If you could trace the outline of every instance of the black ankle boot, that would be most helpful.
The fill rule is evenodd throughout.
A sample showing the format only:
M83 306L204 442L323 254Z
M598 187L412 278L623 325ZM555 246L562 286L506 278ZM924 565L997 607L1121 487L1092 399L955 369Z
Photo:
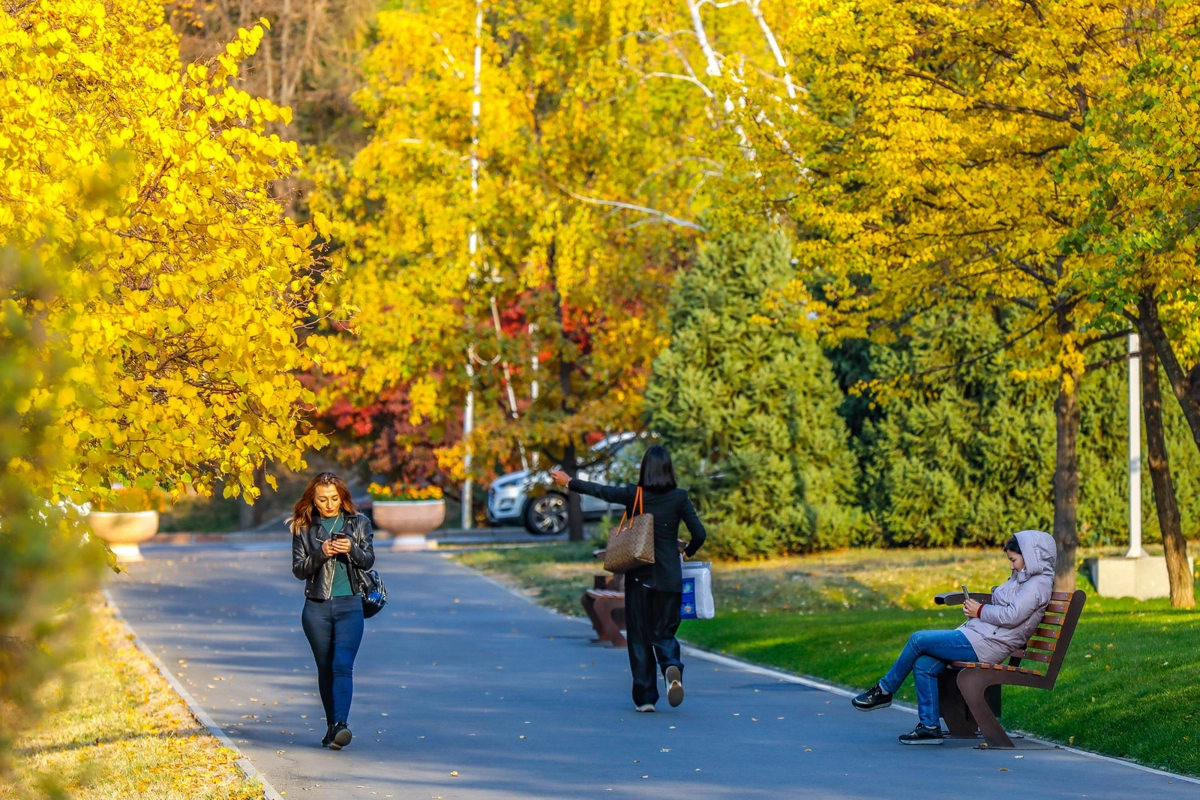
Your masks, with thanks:
M329 747L334 739L334 725L328 725L326 733L322 740L322 747Z
M889 707L892 702L893 695L883 692L878 683L866 692L852 699L852 705L856 708L862 711L867 711Z
M352 739L352 733L344 721L335 724L332 730L333 736L329 748L336 751L341 749L348 745Z

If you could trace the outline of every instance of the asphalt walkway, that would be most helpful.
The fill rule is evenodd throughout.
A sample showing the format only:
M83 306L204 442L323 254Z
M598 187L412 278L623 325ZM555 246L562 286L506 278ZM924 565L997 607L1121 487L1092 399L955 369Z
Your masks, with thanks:
M939 747L903 748L895 737L915 725L914 715L894 708L863 715L835 694L696 658L687 659L685 705L653 714L633 713L625 652L590 643L590 627L549 613L437 553L380 553L377 564L390 590L386 611L370 621L356 667L356 693L350 721L356 740L340 753L320 748L324 725L310 652L300 627L303 587L290 573L290 554L283 550L159 552L112 581L109 589L134 630L287 800L614 798L872 798L1112 798L1200 798L1200 785L1063 750L979 751L962 741Z

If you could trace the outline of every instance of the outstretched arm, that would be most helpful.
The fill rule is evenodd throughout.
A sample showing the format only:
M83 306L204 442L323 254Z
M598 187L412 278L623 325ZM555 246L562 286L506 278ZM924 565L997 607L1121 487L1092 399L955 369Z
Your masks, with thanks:
M602 499L608 502L628 506L632 505L635 499L636 490L633 486L614 487L572 478L567 485L570 490Z
M629 506L635 501L636 488L632 486L615 487L603 485L570 477L560 470L556 469L550 472L550 476L558 486L565 486L571 491L599 498L611 503Z

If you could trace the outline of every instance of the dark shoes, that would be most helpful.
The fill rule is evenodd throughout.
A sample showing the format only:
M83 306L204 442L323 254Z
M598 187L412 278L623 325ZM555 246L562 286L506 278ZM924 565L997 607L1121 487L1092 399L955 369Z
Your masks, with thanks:
M670 707L678 707L683 702L684 696L684 691L681 679L681 670L675 666L669 666L664 673L664 678L668 685L667 697Z
M334 725L328 725L326 733L322 739L322 747L328 747L333 742L334 736Z
M352 733L344 722L340 722L333 726L332 733L332 739L328 747L332 750L338 751L348 745L352 740Z
M900 736L899 740L902 744L909 745L942 745L944 741L944 735L940 727L928 727L922 724L919 724L912 732Z
M852 699L852 705L856 708L862 711L868 711L890 707L894 695L886 693L877 684L866 692Z

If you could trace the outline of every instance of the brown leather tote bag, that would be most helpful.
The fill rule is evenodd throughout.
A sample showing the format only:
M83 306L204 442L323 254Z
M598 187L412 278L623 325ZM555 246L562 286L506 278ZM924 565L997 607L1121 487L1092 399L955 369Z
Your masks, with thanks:
M605 553L604 567L607 571L622 574L646 565L655 564L654 537L654 522L653 515L644 513L643 490L639 485L636 493L631 515L627 528L626 523L627 514L623 514L619 524L610 535Z

